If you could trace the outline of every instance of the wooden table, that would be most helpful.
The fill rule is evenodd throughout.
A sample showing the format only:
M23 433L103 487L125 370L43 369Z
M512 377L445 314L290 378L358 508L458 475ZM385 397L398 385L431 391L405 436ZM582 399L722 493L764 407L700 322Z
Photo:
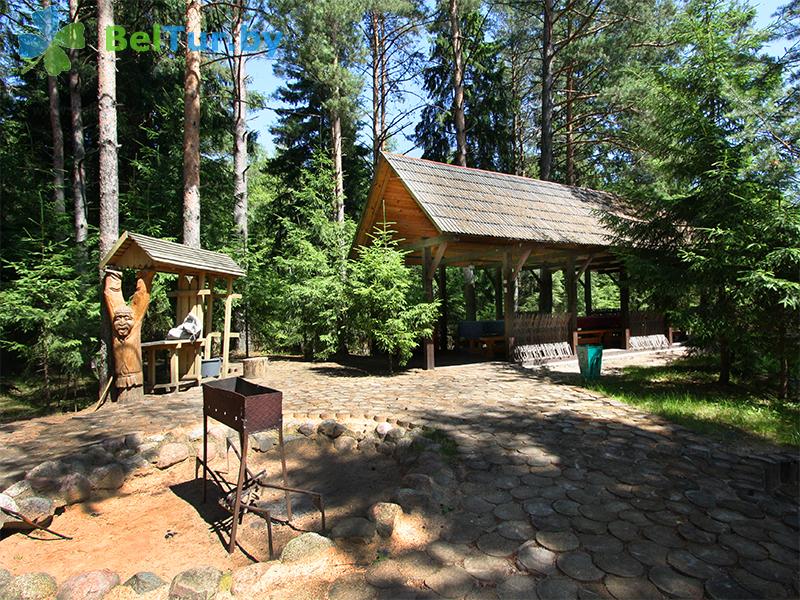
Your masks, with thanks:
M194 353L194 378L199 386L201 379L201 354L199 350L203 342L202 338L194 341L186 339L178 339L174 340L163 340L141 343L143 353L147 351L147 375L146 388L149 394L156 389L163 388L172 391L177 391L181 382L181 376L179 370L179 349L187 347L193 347ZM156 384L156 365L155 356L157 351L165 351L169 352L170 379L169 383L161 384Z

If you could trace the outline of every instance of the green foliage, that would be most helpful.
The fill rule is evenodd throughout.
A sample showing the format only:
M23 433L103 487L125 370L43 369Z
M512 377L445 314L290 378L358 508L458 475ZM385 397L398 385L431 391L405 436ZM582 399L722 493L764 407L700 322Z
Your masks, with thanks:
M97 287L92 278L76 271L73 256L65 244L47 243L35 254L35 260L10 262L6 265L15 275L0 288L0 348L21 360L30 369L41 375L46 387L55 373L74 379L83 371L94 349L96 338L94 330L86 328L87 323L97 322L99 310Z
M464 53L465 117L467 124L468 166L509 173L514 171L513 159L512 106L506 83L507 72L501 56L502 42L490 40L487 29L490 23L476 10L466 11L462 18L462 34L464 38ZM422 112L420 121L415 130L415 141L423 150L423 158L449 163L455 153L455 131L451 109L453 90L452 44L447 6L443 4L430 27L434 38L428 65L424 72L425 88L432 101Z
M357 259L350 262L348 289L348 295L352 298L351 317L354 329L363 336L372 340L376 348L389 356L390 368L395 355L401 367L408 363L413 349L419 344L419 340L432 335L433 325L438 315L438 302L426 303L411 303L409 299L411 287L412 273L404 261L407 252L401 251L388 228L375 230L369 245L357 248Z
M785 394L788 360L796 362L798 353L789 351L793 319L788 310L798 306L798 252L797 205L785 198L788 173L784 168L761 159L771 151L759 116L782 91L780 67L758 53L766 36L752 28L753 12L734 5L700 1L690 3L675 25L674 35L683 49L672 62L633 75L642 114L632 125L632 141L643 150L637 157L642 176L627 192L636 221L618 217L609 219L618 232L618 243L624 248L632 275L649 294L648 300L657 307L675 307L678 320L691 332L695 345L720 355L720 380L728 381L732 366L751 371L765 355L781 363L781 386Z

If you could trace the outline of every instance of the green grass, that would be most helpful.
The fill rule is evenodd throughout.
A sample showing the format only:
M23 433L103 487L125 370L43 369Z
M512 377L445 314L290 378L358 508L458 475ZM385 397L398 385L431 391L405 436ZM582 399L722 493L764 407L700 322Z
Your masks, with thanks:
M716 381L717 374L713 368L696 359L683 359L664 366L624 368L621 375L606 376L586 386L624 402L661 416L692 430L730 441L744 438L800 447L800 405L779 400L760 389L741 381L729 386L721 386Z

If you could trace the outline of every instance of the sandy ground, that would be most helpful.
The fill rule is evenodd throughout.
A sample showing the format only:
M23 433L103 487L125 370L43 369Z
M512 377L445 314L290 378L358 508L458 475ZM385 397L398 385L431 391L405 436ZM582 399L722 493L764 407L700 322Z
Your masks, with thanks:
M230 556L227 552L229 516L218 504L215 488L210 485L208 503L202 503L202 480L196 479L194 461L188 460L166 471L151 470L130 480L114 495L102 500L68 507L53 520L52 528L74 539L58 540L47 534L9 535L0 541L0 566L16 574L34 571L47 571L60 582L75 574L100 568L107 568L119 574L122 582L139 571L152 571L167 581L180 571L203 565L229 570L269 559L265 520L248 514L239 530L238 541L240 548ZM287 455L291 486L323 492L325 501L328 530L344 517L364 516L371 503L390 500L392 492L400 486L401 470L394 460L381 455L358 452L341 453L312 441L301 440ZM335 573L328 573L326 577L368 564L381 553L392 555L422 546L439 535L434 528L414 517L406 516L390 542L339 555L332 561ZM291 526L273 524L275 556L279 555L286 542L304 531L320 531L320 516L315 507L301 496L293 495L295 514ZM280 482L280 470L277 450L255 455L248 462L252 471L266 469L270 482ZM275 506L278 518L285 518L283 494L274 492L261 498ZM229 468L223 455L212 461L212 467L224 473ZM232 453L227 479L233 480L239 463ZM219 522L224 522L225 528L219 533Z

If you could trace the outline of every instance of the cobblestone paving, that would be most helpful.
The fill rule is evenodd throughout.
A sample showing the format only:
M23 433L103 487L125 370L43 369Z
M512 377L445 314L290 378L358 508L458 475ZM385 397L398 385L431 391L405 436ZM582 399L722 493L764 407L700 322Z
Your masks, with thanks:
M764 491L763 461L750 450L727 447L635 409L570 386L549 383L524 370L497 363L408 372L394 377L378 377L338 365L285 362L272 362L268 384L284 391L284 411L294 419L367 417L434 427L446 431L458 444L460 457L459 498L440 540L427 548L428 558L407 557L393 569L382 561L364 575L349 576L333 586L330 597L565 598L796 598L799 594L800 540L797 503ZM153 432L198 422L200 410L199 389L182 394L148 398L145 403L0 427L0 477L11 479L41 460L63 456L105 437L136 431ZM403 573L425 587L402 588L398 577L381 575Z

